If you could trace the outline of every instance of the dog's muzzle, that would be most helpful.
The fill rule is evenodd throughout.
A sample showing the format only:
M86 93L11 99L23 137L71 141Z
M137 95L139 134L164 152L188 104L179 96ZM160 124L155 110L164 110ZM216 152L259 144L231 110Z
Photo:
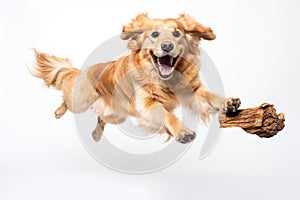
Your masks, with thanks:
M154 63L158 70L159 76L164 79L167 79L171 77L174 70L174 67L178 59L179 55L177 57L173 57L173 56L168 54L160 57L156 56L152 51L151 54Z

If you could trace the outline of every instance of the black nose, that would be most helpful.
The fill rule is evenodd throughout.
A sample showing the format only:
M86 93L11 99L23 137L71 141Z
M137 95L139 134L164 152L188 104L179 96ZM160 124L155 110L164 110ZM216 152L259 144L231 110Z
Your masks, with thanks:
M174 44L170 41L164 41L161 45L162 50L168 52L172 51L174 48Z

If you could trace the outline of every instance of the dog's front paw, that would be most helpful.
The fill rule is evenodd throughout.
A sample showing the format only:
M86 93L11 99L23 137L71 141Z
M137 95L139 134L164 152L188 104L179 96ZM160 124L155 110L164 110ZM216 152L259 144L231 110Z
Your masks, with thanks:
M175 137L176 141L181 143L184 144L192 142L195 138L196 137L196 133L191 130L183 125L180 130L177 136Z
M227 114L236 113L241 104L241 102L239 98L235 98L231 97L226 99L225 112Z

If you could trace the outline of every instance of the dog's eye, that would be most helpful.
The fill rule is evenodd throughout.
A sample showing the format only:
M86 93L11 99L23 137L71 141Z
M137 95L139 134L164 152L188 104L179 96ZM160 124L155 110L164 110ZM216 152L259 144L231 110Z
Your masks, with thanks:
M152 32L151 36L154 38L156 38L160 35L159 34L157 31L153 31L155 32Z
M180 38L180 34L181 35L179 31L174 31L173 36L178 38L179 36Z

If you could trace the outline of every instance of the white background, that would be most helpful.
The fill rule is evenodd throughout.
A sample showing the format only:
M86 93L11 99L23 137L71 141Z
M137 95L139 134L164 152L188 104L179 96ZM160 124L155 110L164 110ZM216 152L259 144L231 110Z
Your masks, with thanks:
M144 199L175 199L299 199L300 169L299 97L300 74L299 48L300 44L299 13L299 1L286 0L264 1L259 0L243 1L234 0L220 1L161 1L113 1L2 1L0 3L0 61L1 65L0 80L1 97L0 146L0 199ZM80 66L91 51L104 41L120 32L123 24L129 23L132 17L147 10L150 17L164 18L169 17L177 17L179 13L188 12L203 24L210 25L218 36L213 42L203 41L202 46L214 61L222 78L227 96L240 96L243 102L243 107L252 107L266 101L275 104L278 111L286 114L286 128L273 138L263 139L247 134L238 128L226 129L213 152L205 160L198 160L201 140L196 140L186 155L169 168L153 174L141 175L129 175L113 171L99 164L83 148L76 133L72 114L68 113L60 121L54 118L53 112L60 103L60 93L55 90L43 87L40 80L30 76L25 66L26 61L33 61L32 47L64 57L69 57L76 66Z

